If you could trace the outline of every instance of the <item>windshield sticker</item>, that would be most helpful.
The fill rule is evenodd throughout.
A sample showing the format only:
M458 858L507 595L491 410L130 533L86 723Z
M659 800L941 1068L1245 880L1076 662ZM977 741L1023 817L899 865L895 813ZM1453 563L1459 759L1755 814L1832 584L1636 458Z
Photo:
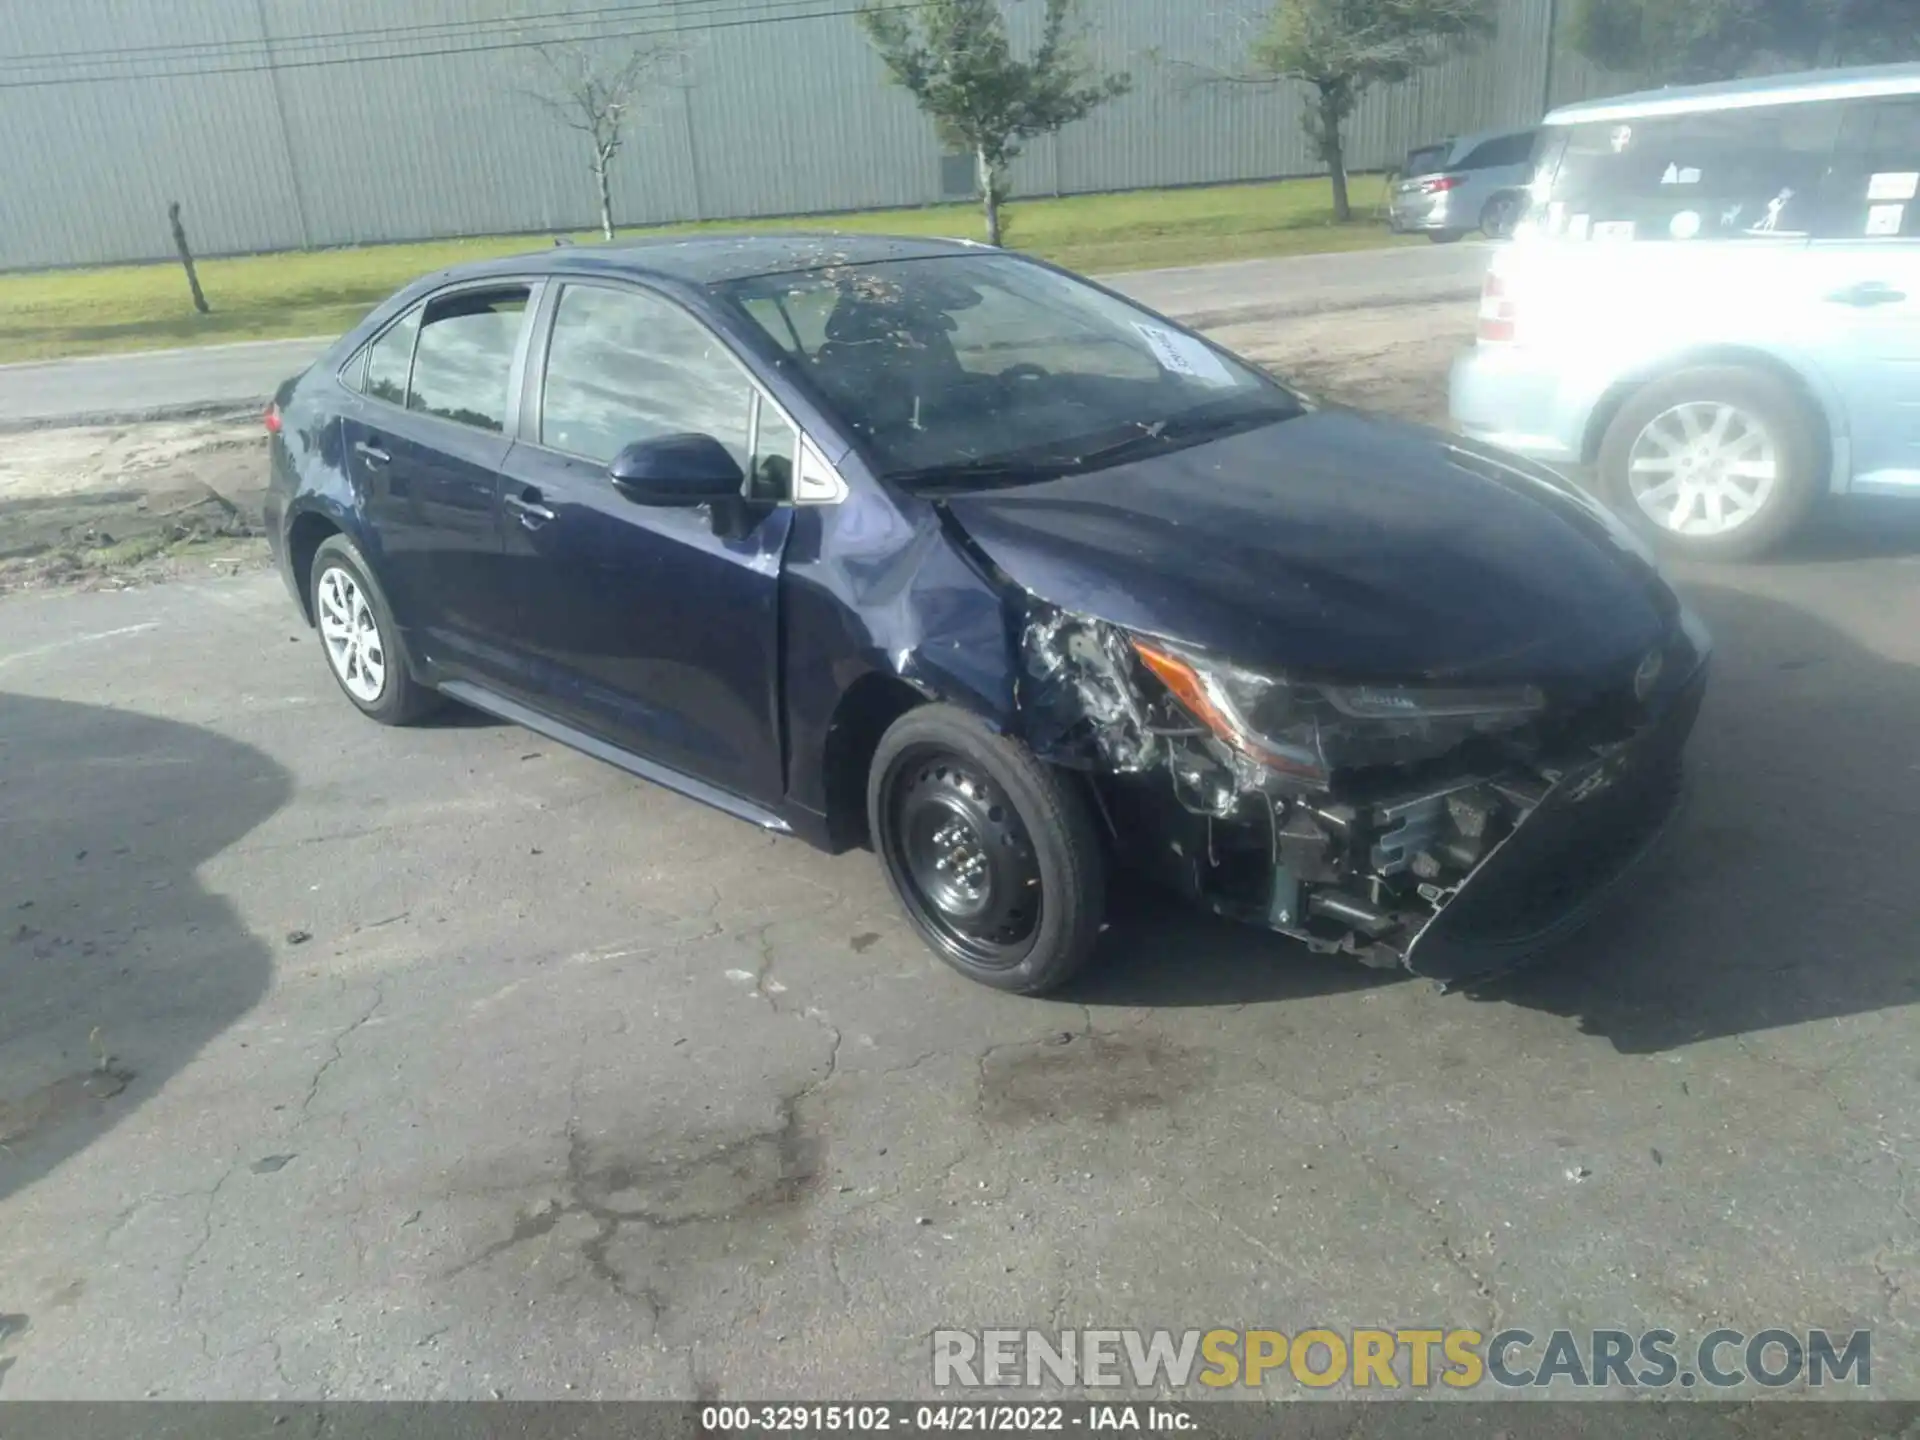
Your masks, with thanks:
M1598 222L1592 226L1593 239L1601 241L1630 241L1634 239L1636 231L1635 223L1631 221Z
M1871 201L1911 201L1920 193L1920 172L1882 172L1871 175L1867 198Z
M1631 142L1633 133L1631 126L1625 125L1615 126L1610 135L1610 145L1613 152L1617 154L1624 152Z
M1701 182L1701 170L1696 167L1682 167L1670 162L1663 175L1660 183L1664 186L1679 185L1695 185Z
M1582 213L1573 216L1567 226L1567 237L1576 241L1583 241L1588 238L1591 227L1591 218L1588 214Z
M1900 203L1871 206L1868 213L1865 233L1870 236L1900 235L1903 226L1905 206Z
M1134 321L1134 327L1147 342L1162 368L1172 373L1191 377L1211 385L1232 385L1234 379L1218 358L1205 346L1198 341L1155 326Z
M1701 218L1698 212L1688 210L1677 213L1670 222L1669 231L1671 237L1677 240L1687 240L1697 237L1701 228Z

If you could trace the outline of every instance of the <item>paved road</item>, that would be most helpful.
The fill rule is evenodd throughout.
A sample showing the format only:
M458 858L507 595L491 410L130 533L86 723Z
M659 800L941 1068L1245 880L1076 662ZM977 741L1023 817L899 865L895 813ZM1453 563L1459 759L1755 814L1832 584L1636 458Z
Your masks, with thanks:
M156 351L46 363L0 366L0 428L137 419L263 405L281 380L305 366L324 348L325 340L303 339ZM1364 304L1440 299L1468 293L1478 284L1486 259L1485 246L1467 244L1261 260L1116 276L1116 287L1167 313L1207 324Z
M1476 1000L1309 956L1278 940L1135 899L1116 914L1100 972L1065 1001L1020 1001L963 982L932 961L899 921L867 855L828 858L740 825L515 729L466 718L411 732L377 729L350 712L272 576L0 601L0 1398L769 1396L925 1393L929 1329L956 1324L1621 1326L1873 1327L1875 1391L1919 1396L1920 1010L1913 838L1920 819L1920 545L1880 538L1877 552L1686 578L1722 645L1696 748L1697 798L1668 862L1556 963Z

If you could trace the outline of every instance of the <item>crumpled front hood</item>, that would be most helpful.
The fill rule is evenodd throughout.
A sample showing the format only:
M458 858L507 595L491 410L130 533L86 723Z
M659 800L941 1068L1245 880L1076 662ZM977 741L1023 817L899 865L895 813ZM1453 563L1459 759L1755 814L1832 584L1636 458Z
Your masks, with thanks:
M1059 607L1202 648L1250 668L1328 678L1568 683L1598 680L1630 667L1677 624L1678 602L1648 561L1617 537L1621 531L1534 466L1426 428L1327 408L1230 438L1098 472L948 498L942 502L983 551L1020 586Z

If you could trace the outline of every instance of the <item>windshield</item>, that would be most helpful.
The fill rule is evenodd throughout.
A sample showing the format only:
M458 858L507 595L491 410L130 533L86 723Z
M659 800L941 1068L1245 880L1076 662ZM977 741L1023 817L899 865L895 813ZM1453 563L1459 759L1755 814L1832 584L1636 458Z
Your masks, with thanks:
M1053 270L1002 253L843 266L735 281L717 287L796 361L821 398L868 450L882 474L898 482L1012 482L1098 466L1291 417L1302 409L1300 400L1254 370L1157 317Z

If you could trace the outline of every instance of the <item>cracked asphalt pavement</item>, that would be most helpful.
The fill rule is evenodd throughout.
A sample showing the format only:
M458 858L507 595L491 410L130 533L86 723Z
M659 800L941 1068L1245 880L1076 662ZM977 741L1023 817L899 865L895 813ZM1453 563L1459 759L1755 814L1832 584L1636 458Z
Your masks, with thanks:
M1365 970L1141 896L1124 897L1097 971L1064 1000L1012 999L953 976L910 936L866 853L831 858L765 835L517 729L460 713L423 730L381 730L344 703L273 574L0 600L0 1398L909 1397L930 1392L929 1332L938 1326L1517 1326L1873 1329L1873 1393L1915 1397L1920 1269L1915 836L1920 813L1920 533L1875 525L1822 539L1780 564L1679 576L1719 637L1718 671L1693 749L1695 798L1665 857L1589 932L1538 969L1472 996Z

